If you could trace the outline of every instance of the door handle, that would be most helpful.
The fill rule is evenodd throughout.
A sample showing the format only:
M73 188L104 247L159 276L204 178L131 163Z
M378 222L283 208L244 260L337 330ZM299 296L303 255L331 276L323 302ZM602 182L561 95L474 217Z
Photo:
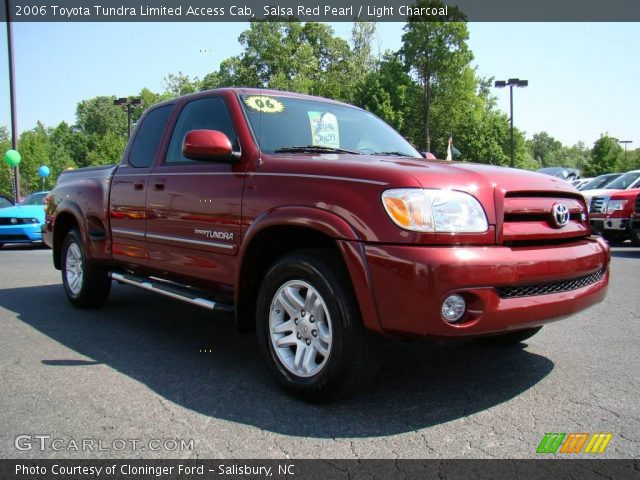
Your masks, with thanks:
M144 182L135 182L134 185L134 190L138 191L142 191L144 188Z
M163 183L155 183L154 186L154 190L159 191L164 191L165 189L165 184Z

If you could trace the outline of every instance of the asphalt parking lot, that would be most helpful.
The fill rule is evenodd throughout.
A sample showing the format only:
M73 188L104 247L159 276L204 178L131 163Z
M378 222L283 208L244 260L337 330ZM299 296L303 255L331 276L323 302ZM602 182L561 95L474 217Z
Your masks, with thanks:
M371 388L357 396L333 405L317 406L304 404L283 394L270 379L258 353L254 335L236 333L230 318L212 317L208 312L130 287L115 285L109 303L97 311L74 310L64 297L59 272L53 269L49 249L5 247L0 251L0 426L0 458L287 458L532 458L545 432L613 432L613 438L602 458L638 458L640 454L640 273L640 248L623 245L613 248L612 275L607 301L571 318L547 326L521 348L498 348L475 344L448 346L396 342L387 346L382 371ZM82 447L82 440L95 441L92 451Z

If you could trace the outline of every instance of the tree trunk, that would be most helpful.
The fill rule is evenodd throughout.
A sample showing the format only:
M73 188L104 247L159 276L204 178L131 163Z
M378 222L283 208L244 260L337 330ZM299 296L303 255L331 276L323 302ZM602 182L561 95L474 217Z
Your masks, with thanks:
M430 143L430 134L429 130L430 118L430 77L426 74L423 81L424 87L424 116L423 114L424 122L424 142L425 148L427 152L431 152Z

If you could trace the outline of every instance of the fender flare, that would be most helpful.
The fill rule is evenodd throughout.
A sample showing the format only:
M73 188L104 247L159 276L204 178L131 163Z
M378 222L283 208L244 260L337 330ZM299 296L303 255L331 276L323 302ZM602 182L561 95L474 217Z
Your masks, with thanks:
M235 302L237 307L239 302L242 272L242 266L247 250L257 235L270 227L281 226L288 226L301 227L317 231L336 241L337 248L344 262L360 308L364 325L371 330L382 331L381 326L363 249L361 245L362 240L346 220L335 213L315 207L301 206L286 206L272 209L265 212L254 220L244 235L239 253L239 264L236 274Z
M265 229L274 226L295 226L307 228L315 230L337 240L347 240L356 241L360 240L356 233L346 220L334 213L316 207L298 206L286 206L272 209L265 212L254 220L243 236L242 246L239 253L243 255L245 250L255 236Z
M63 200L58 206L54 215L53 230L54 241L53 250L55 255L57 245L55 244L56 226L57 220L61 214L69 214L74 218L78 226L83 244L87 245L88 238L87 237L81 207L76 203L69 200Z

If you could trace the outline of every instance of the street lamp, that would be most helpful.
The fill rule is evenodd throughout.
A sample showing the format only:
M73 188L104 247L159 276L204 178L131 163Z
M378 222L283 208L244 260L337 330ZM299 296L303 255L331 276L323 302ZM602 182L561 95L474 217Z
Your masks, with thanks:
M626 167L627 155L627 145L633 142L631 141L633 140L621 140L617 143L624 144L624 157L625 165Z
M18 137L17 128L17 117L15 91L14 53L13 48L12 9L12 5L10 0L5 0L6 24L8 59L9 81L10 105L11 131L11 141L13 150L17 150ZM13 173L14 188L14 200L16 204L19 202L20 192L20 174L19 167L15 165Z
M510 166L514 167L515 163L514 158L514 132L513 109L513 87L515 86L521 88L528 86L528 80L523 80L516 78L511 78L506 81L500 80L495 81L494 86L497 88L503 88L509 85L510 91L510 126L511 148Z
M124 97L114 99L113 104L116 106L126 106L127 114L127 125L128 127L127 132L128 138L130 138L131 130L131 110L132 106L143 106L143 99L138 97L134 98Z

